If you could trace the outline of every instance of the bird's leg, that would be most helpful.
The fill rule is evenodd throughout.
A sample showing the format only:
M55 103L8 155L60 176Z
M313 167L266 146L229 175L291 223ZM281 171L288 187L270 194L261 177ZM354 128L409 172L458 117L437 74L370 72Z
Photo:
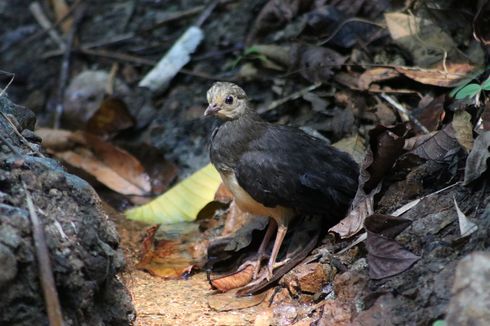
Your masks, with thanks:
M274 268L278 267L282 265L288 261L286 260L280 263L276 263L277 255L278 257L279 250L284 239L288 229L287 224L279 224L277 230L276 237L272 251L268 264L267 269L267 278L269 281L272 277Z
M248 266L253 266L254 268L253 275L253 279L256 279L258 274L260 270L262 260L267 256L265 252L272 236L277 226L277 224L274 219L270 218L269 224L263 239L260 246L258 250L257 257L253 260L247 261L241 265L238 269L239 271Z

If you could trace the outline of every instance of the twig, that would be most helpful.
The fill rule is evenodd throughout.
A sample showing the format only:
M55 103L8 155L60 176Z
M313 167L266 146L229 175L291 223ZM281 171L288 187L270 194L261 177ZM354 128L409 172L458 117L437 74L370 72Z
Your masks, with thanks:
M23 143L33 152L39 154L39 156L44 157L44 155L31 146L31 143L20 133L15 125L5 113L0 111L0 115L6 120L16 135L18 136L22 143Z
M23 180L22 185L25 192L26 200L33 229L32 232L37 261L38 261L41 285L46 306L50 326L63 326L63 319L59 300L57 290L56 290L53 272L51 265L49 251L47 245L43 227L37 214L29 192Z
M60 25L70 18L73 12L81 2L81 0L76 0L74 4L70 7L68 11L64 16L59 19L47 29L43 29L43 30L32 35L21 41L18 45L21 46L27 45L31 45L34 40L43 36L47 33L48 33L52 30L54 30Z
M306 94L316 89L322 85L321 81L300 90L289 95L285 97L274 101L270 103L270 105L265 109L259 111L258 113L260 114L273 110L279 106L289 101L297 99Z
M7 74L5 75L11 76L11 78L9 82L7 84L4 89L2 89L0 93L0 97L2 97L5 93L6 91L12 83L15 77L15 75L16 74L1 70L0 69L0 73Z
M74 13L73 24L68 34L61 65L58 87L57 100L54 119L54 129L58 129L60 126L61 117L63 113L64 109L64 98L69 72L70 65L71 49L78 24L81 20L83 16L85 10L85 6L81 5Z
M66 48L66 46L60 35L58 33L53 27L53 25L45 15L39 2L33 2L28 6L31 12L39 24L43 29L47 31L51 39L56 43L57 43L59 48L64 51Z
M405 119L406 121L410 120L419 128L420 128L423 133L428 134L430 133L428 129L410 112L407 110L399 103L392 97L381 92L380 96L393 106Z
M338 26L328 37L321 41L317 43L318 47L325 44L335 37L346 24L354 22L359 22L371 25L377 26L377 27L385 29L387 27L386 26L370 21L366 19L356 17L352 17L345 20L341 23Z

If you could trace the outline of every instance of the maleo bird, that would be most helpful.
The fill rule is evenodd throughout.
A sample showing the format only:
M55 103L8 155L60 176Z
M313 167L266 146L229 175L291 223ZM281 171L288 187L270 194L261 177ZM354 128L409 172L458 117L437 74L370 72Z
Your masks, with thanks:
M225 121L211 135L210 155L211 161L219 172L224 183L231 192L239 208L254 215L272 217L259 250L257 260L251 263L254 267L254 278L257 278L270 239L277 226L276 237L266 270L266 278L271 279L274 269L283 263L276 263L277 256L291 220L302 214L315 214L324 216L332 226L345 216L357 189L359 168L349 155L330 146L324 141L309 135L299 129L288 126L276 125L264 121L250 106L245 91L235 84L226 82L215 82L206 94L209 105L204 114L215 116Z

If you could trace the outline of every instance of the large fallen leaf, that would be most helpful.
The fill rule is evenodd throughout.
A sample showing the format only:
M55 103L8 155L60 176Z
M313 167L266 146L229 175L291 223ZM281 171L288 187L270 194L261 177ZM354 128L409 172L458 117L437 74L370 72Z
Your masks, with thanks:
M475 141L474 146L468 157L466 161L464 183L466 185L477 179L486 171L488 167L487 163L490 156L490 131L486 131L478 136Z
M368 217L365 222L365 226L367 233L366 248L368 252L368 256L369 276L373 279L380 279L399 274L412 266L421 257L415 255L395 241L393 238L406 228L412 221L401 217L396 217L378 214L375 214Z
M216 169L210 164L204 167L170 189L162 195L145 205L128 210L125 214L129 219L152 224L167 224L195 220L200 210L207 204L212 201L217 190L221 182L220 176Z
M151 192L151 186L149 177L141 163L133 156L126 151L111 144L89 133L81 131L73 132L64 130L44 129L40 129L35 132L43 139L43 144L55 157L76 168L81 169L94 177L100 182L109 188L124 195L135 195L144 196Z
M140 192L133 194L143 195L148 194L151 190L151 186L149 178L142 164L133 156L126 151L111 144L103 140L96 136L86 132L78 131L72 134L71 139L88 147L93 152L95 157L109 167L119 175L140 189ZM129 194L131 193L126 193L120 192L124 194ZM92 174L91 171L86 171Z
M410 53L416 66L426 68L447 59L456 59L455 63L465 59L458 49L456 44L451 37L451 36L429 19L418 17L412 14L406 14L399 12L384 13L387 26L393 40L401 47Z
M100 161L89 152L87 150L83 155L72 151L64 151L62 152L55 153L55 156L65 162L74 167L84 170L94 176L98 181L115 191L125 195L144 195L147 193L123 177L107 165Z
M395 69L407 77L423 84L445 87L454 87L460 84L461 81L465 80L467 75L477 69L473 65L466 63L450 63L448 62L445 69L441 66L425 69L414 67L396 67Z

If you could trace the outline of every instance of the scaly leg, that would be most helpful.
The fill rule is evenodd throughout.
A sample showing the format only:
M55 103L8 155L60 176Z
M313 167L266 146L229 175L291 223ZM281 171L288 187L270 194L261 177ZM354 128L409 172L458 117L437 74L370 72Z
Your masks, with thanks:
M276 263L276 261L279 251L288 229L287 224L280 224L279 226L278 224L278 229L276 235L276 237L272 251L268 264L267 269L267 280L270 280L272 277L274 268L281 266L287 262L287 260L286 260L282 262Z
M254 268L253 275L253 279L256 279L261 267L261 262L266 256L265 252L267 247L274 232L277 226L277 224L274 219L270 218L269 224L265 234L258 251L256 259L249 261L247 261L240 266L237 270L241 270L248 266L253 266Z

